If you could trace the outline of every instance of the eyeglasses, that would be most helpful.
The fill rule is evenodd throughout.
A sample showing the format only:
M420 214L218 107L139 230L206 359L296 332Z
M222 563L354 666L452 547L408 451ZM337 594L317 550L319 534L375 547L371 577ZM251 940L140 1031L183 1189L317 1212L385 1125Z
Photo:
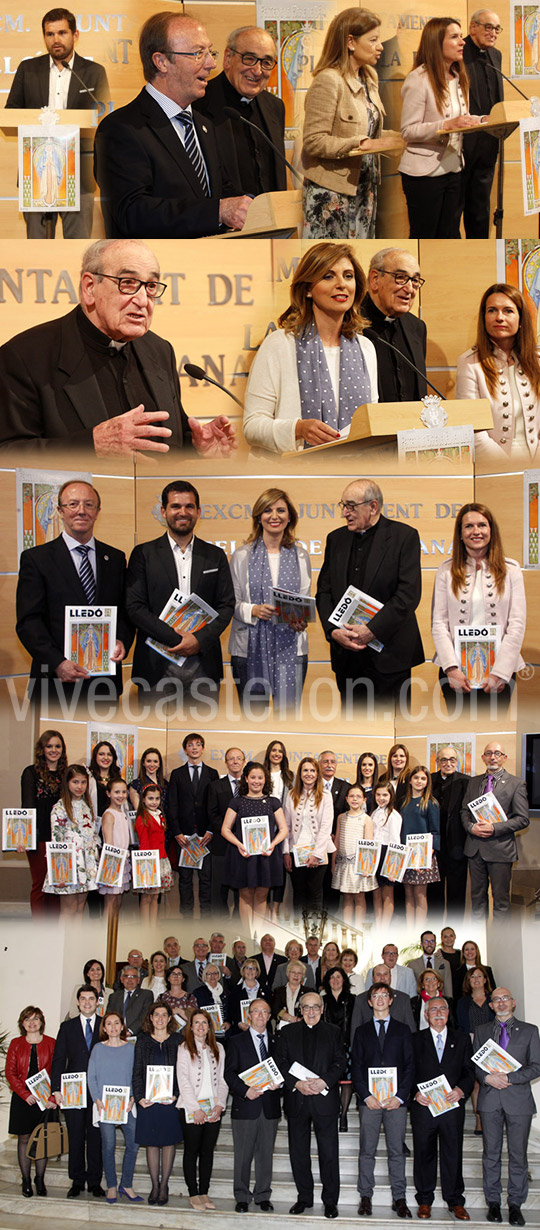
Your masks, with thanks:
M494 25L490 23L486 23L477 21L473 24L483 27L487 33L493 33L498 35L502 32L503 28L501 25Z
M236 48L228 47L228 50L234 54L238 55L242 62L247 67L254 67L259 63L263 72L271 72L277 62L276 58L268 56L259 57L254 54L249 52L241 53Z
M449 757L437 756L438 763L442 764L457 763L457 757L453 756Z
M494 758L499 759L506 758L506 753L503 751L487 750L483 755L489 758Z
M493 1004L500 1003L502 1004L506 1002L512 1002L512 996L508 995L503 996L492 996L491 1001Z
M346 512L354 512L357 508L362 506L374 502L371 500L365 500L360 502L348 501L338 501L338 507L342 513Z
M194 52L177 51L171 48L161 53L167 56L174 55L193 59L197 63L201 63L207 57L212 59L216 62L220 53L212 49L200 48Z
M396 285L401 287L410 282L415 291L419 290L425 283L425 280L418 275L408 275L404 270L388 271L384 269L376 269L380 274L390 276L394 279Z
M145 288L146 293L149 298L161 298L167 288L166 284L155 280L145 281L139 279L123 276L108 275L104 273L100 273L95 276L115 281L121 294L128 296L132 296L138 293L142 286Z
M59 507L73 512L82 507L85 512L97 511L98 505L95 501L89 500L72 500L59 504Z
M318 1014L322 1013L322 1006L319 1004L313 1005L309 1005L301 1005L300 1010L304 1013L318 1013Z

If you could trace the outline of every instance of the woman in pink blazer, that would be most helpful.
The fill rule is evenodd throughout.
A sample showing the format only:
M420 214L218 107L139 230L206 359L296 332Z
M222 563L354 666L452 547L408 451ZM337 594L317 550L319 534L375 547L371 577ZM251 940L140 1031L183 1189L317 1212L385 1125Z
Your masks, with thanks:
M435 661L441 668L441 686L446 697L450 691L466 694L472 691L469 673L474 674L474 659L470 671L461 669L464 664L455 648L455 629L498 625L500 641L495 657L484 674L479 690L485 694L505 692L508 697L511 693L515 672L525 665L520 652L526 625L526 603L522 573L518 563L504 556L498 525L490 510L484 504L468 503L459 510L455 525L452 558L441 565L436 574L432 611L432 633L436 650Z
M401 122L401 133L407 145L399 166L408 209L411 238L459 238L463 191L462 182L462 134L455 129L465 129L480 122L481 117L468 114L468 80L463 61L463 50L465 43L459 23L451 18L436 17L429 20L422 31L415 67L406 78L401 91L403 102Z

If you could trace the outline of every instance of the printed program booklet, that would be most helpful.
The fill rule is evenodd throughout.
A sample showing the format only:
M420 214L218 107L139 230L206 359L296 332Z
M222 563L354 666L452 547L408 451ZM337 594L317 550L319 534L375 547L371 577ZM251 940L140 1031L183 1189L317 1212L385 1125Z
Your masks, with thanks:
M87 1082L86 1071L61 1074L61 1086L62 1106L64 1110L83 1109L87 1108Z
M454 626L454 644L458 665L473 689L480 689L492 672L496 658L500 650L501 630L498 624L472 627Z
M239 1078L245 1082L250 1087L263 1092L275 1085L279 1085L283 1084L283 1077L279 1069L272 1058L268 1056L265 1060L240 1073Z
M122 887L126 860L128 852L127 850L110 845L104 844L102 848L98 868L96 879L96 884L112 888Z
M268 817L264 816L255 815L243 817L241 821L242 831L242 842L249 856L259 855L268 850L271 844Z
M383 1103L392 1097L396 1096L397 1090L397 1067L378 1067L368 1069L368 1085L370 1093L379 1103Z
M475 822L481 820L496 825L507 822L507 817L501 805L496 798L492 791L469 802L468 806Z
M348 624L355 625L364 625L382 609L383 604L364 592L351 585L347 589L329 617L329 621L337 627L341 627ZM368 644L369 648L378 652L382 651L383 645L379 640L373 639Z
M356 875L367 876L371 876L375 874L378 865L380 854L380 845L375 841L363 838L359 838L357 842L356 858L354 871Z
M145 1099L153 1103L170 1103L173 1098L173 1069L172 1065L148 1065L146 1071L146 1078Z
M432 861L432 834L418 833L420 834L411 834L406 837L406 844L409 851L409 857L408 868L418 871L431 869Z
M427 1097L429 1101L429 1109L432 1116L437 1117L450 1111L458 1108L459 1102L448 1102L447 1098L447 1094L451 1092L451 1087L445 1075L442 1074L428 1081L418 1083L418 1090Z
M76 849L73 844L66 842L46 842L47 882L53 887L73 886L78 884Z
M161 878L159 850L135 850L131 852L133 891L161 888Z
M203 859L209 852L207 846L203 844L200 838L197 834L186 835L186 846L180 848L178 862L180 867L185 867L198 870L202 865Z
M397 882L401 882L409 863L410 849L407 845L403 845L398 843L389 843L386 850L386 854L380 869L380 874L393 881Z
M179 641L183 634L190 633L194 635L217 617L218 612L206 603L196 594L192 593L187 597L182 594L180 590L175 589L161 611L159 618L173 628L178 635ZM171 652L170 648L150 636L145 643L162 657L178 666L182 666L186 660L185 656Z
M314 598L274 587L272 587L272 604L277 610L277 614L273 616L274 623L290 625L302 620L306 623L316 621L316 604Z
M511 1055L492 1039L488 1039L472 1056L473 1062L489 1074L496 1073L507 1074L511 1072L519 1070L522 1066L520 1062Z
M2 813L2 851L16 851L21 847L28 851L36 850L36 808L3 808Z
M26 1078L25 1083L30 1093L35 1097L39 1107L42 1110L46 1110L48 1102L51 1097L51 1087L50 1076L46 1069L42 1069L30 1077Z
M207 1098L203 1099L199 1099L199 1107L206 1115L210 1114L214 1107L214 1102L212 1098ZM186 1123L194 1123L194 1113L187 1110L185 1112Z
M67 660L85 669L90 676L114 675L117 666L112 659L116 643L117 608L113 606L88 605L89 606L65 606L64 641L64 653Z
M104 1085L102 1093L103 1108L100 1113L100 1122L117 1125L126 1124L128 1119L128 1106L130 1099L130 1091L129 1086L122 1086Z
M314 852L314 843L305 843L307 844L293 846L292 852L294 863L296 867L302 867L307 865L309 858Z

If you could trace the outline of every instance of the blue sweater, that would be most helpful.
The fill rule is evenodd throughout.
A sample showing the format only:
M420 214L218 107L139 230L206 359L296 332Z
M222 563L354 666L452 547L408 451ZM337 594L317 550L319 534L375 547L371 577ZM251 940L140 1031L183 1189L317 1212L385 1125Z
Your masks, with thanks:
M87 1078L89 1091L93 1100L102 1100L103 1085L115 1085L128 1086L131 1094L132 1078L135 1046L129 1042L122 1046L114 1047L101 1043L95 1046L90 1055Z

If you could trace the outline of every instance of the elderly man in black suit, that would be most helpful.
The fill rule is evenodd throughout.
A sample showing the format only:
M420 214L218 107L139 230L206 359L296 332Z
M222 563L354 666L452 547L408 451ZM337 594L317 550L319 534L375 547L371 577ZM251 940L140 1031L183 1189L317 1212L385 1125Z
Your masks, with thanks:
M346 798L350 785L347 780L336 776L336 771L338 762L336 754L330 750L325 750L319 754L318 759L323 780L323 789L331 793L334 812L334 828L339 815L347 810Z
M120 975L121 988L113 992L107 1003L107 1011L117 1012L124 1022L129 1035L134 1038L139 1034L144 1019L149 1008L153 1005L154 999L152 991L141 989L137 968L126 964L122 969Z
M227 771L224 776L211 782L208 790L207 807L209 826L213 834L211 850L212 858L212 882L211 886L212 904L214 911L228 913L229 887L225 881L225 859L228 844L221 834L222 824L231 799L237 795L240 780L246 759L243 750L237 747L231 747L226 750L224 758ZM238 890L232 890L237 899Z
M287 186L284 142L285 108L281 99L267 90L268 81L277 61L276 45L269 32L256 26L240 27L229 34L223 60L223 71L208 82L204 96L194 103L194 109L211 120L216 130L222 159L234 182L241 184L243 191L255 196L268 191L285 190ZM273 150L259 132L265 134L279 154ZM235 112L238 118L225 115L227 107ZM254 128L243 122L245 118Z
M251 199L246 195L231 195L231 184L224 184L212 122L193 115L191 104L203 97L216 59L207 32L196 18L170 11L152 14L142 27L138 44L146 85L136 99L107 116L100 124L95 137L95 175L100 188L106 235L113 237L195 238L216 234L222 227L241 231Z
M471 779L464 796L461 817L467 835L463 851L468 859L471 882L471 901L473 917L484 918L489 911L489 888L491 884L494 919L504 920L508 916L510 905L512 867L518 856L515 834L529 827L529 805L525 782L516 776L509 774L504 767L507 756L501 743L495 739L487 744L482 755L486 772ZM491 791L502 807L507 820L494 825L484 820L475 820L468 804Z
M465 1103L473 1090L475 1078L471 1044L468 1034L448 1029L449 1008L446 1000L440 997L428 1001L424 1009L429 1028L419 1030L412 1038L415 1088L411 1111L414 1151L414 1176L419 1219L430 1219L437 1177L437 1140L439 1145L441 1187L443 1199L457 1220L466 1221L471 1220L464 1206L464 1183L462 1162ZM447 1079L451 1091L446 1096L448 1111L435 1117L430 1113L428 1097L418 1089L418 1085L441 1076Z
M87 1072L90 1054L93 1048L100 1041L100 1018L97 1014L97 994L93 988L85 985L80 987L77 993L79 1015L62 1022L56 1039L51 1068L51 1092L58 1105L62 1106L61 1080L62 1074L70 1072ZM86 1185L94 1197L104 1197L105 1193L101 1186L102 1169L100 1132L98 1126L93 1126L93 1102L87 1090L87 1108L64 1110L69 1142L68 1170L71 1186L67 1194L68 1198L77 1198Z
M83 695L110 700L122 691L122 664L133 638L133 632L125 611L124 594L126 562L123 552L94 538L94 527L102 503L96 489L86 482L68 481L61 486L58 496L58 512L64 523L63 533L56 539L25 551L21 554L17 594L17 635L32 659L28 693L33 701ZM117 639L112 653L113 673L109 676L90 676L85 668L65 657L65 606L70 605L82 606L109 604L117 607Z
M364 333L373 341L377 356L379 402L416 401L426 395L427 387L425 379L427 333L425 324L411 312L417 292L423 284L417 259L411 252L395 247L388 247L377 252L371 257L368 274L368 291L362 303L362 313L370 322ZM418 371L411 369L411 362Z
M317 606L324 633L330 645L331 661L345 713L363 698L373 705L375 699L403 697L410 681L411 668L425 660L415 612L421 598L420 540L417 531L401 522L390 520L382 515L383 492L372 479L362 478L353 481L346 487L339 505L347 525L329 534L317 588ZM350 584L382 603L381 609L365 623L336 627L328 619ZM369 647L373 639L381 641L384 648L378 653Z
M483 1148L483 1187L488 1209L486 1221L501 1224L501 1158L506 1125L508 1160L508 1191L509 1223L513 1226L522 1226L526 1223L520 1208L528 1196L528 1174L527 1145L533 1115L537 1112L530 1082L540 1077L540 1038L537 1026L520 1020L514 1016L516 1001L507 987L497 987L491 994L490 1005L495 1013L495 1021L477 1027L474 1039L475 1052L491 1038L521 1065L517 1070L506 1073L496 1072L489 1073L477 1064L476 1073L480 1086L477 1108L482 1120Z
M280 1098L277 1085L263 1092L247 1085L239 1075L274 1053L274 1042L269 1024L271 1012L270 1006L262 999L251 1000L249 1011L249 1029L230 1038L226 1047L225 1078L232 1095L231 1117L234 1149L234 1195L237 1213L245 1213L253 1199L257 1209L267 1212L273 1211L271 1200L271 1187L274 1145L281 1112ZM255 1167L255 1184L252 1192L250 1187L252 1161Z
M78 55L75 48L79 38L75 17L68 9L58 8L47 12L42 19L42 32L47 51L46 55L24 59L17 68L6 103L6 108L35 109L49 106L56 110L71 109L104 109L109 99L109 89L106 72L102 65ZM46 218L52 221L53 235L56 228L57 217L61 216L64 238L90 238L92 229L95 183L92 174L92 141L82 137L80 144L80 207L78 211L47 213ZM24 212L27 237L33 239L46 237L44 228L45 214L37 212Z
M205 744L204 737L195 731L185 736L181 746L187 758L187 762L171 772L169 783L167 805L169 826L180 850L186 846L188 837L194 834L199 836L208 850L198 871L185 867L178 866L180 906L183 913L194 912L193 876L197 873L199 885L199 904L201 915L211 911L212 850L213 834L209 820L207 803L209 786L218 779L218 771L203 762Z
M458 770L458 753L452 745L439 748L436 756L437 770L432 776L432 792L440 807L440 850L436 853L440 876L440 882L430 887L429 897L430 909L445 911L454 921L463 917L467 882L467 861L464 851L465 835L461 819L461 811L464 795L470 779Z
M375 1155L382 1124L385 1133L392 1198L392 1208L400 1218L410 1218L411 1214L406 1202L405 1154L404 1149L408 1102L411 1094L413 1079L412 1035L409 1027L391 1016L390 1009L394 993L385 983L375 982L367 993L372 1010L372 1019L358 1028L354 1036L351 1052L352 1083L360 1099L360 1143L358 1188L360 1195L359 1216L371 1216L375 1169ZM380 1101L371 1093L370 1069L391 1067L396 1069L396 1089L391 1096Z
M495 46L501 27L499 16L495 11L487 9L477 9L470 18L469 33L465 40L463 59L469 80L469 110L471 114L482 115L488 114L495 103L504 100L504 82L500 73L502 61L501 53ZM464 161L463 181L464 199L463 220L467 239L488 238L490 226L490 200L498 149L498 139L490 133L475 132L468 135L463 145Z
M325 1217L332 1219L337 1217L340 1185L338 1122L340 1111L339 1082L346 1069L347 1059L340 1032L337 1027L322 1020L323 1003L320 995L311 991L304 994L300 1004L302 1022L288 1025L279 1032L274 1058L285 1082L284 1109L287 1117L290 1159L298 1196L289 1213L298 1215L313 1207L314 1189L310 1152L311 1130L312 1124L316 1137Z

